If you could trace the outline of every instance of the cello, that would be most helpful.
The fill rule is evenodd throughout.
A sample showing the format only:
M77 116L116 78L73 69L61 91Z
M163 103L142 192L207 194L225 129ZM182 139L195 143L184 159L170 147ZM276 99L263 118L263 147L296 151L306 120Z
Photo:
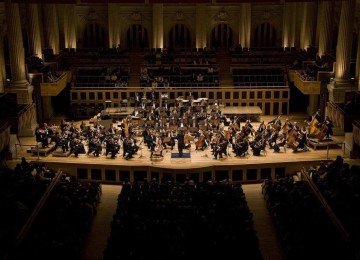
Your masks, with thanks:
M321 126L319 131L317 135L316 136L316 137L320 143L325 137L328 129L328 127L324 122Z
M198 149L202 149L206 146L204 145L205 143L205 137L202 133L198 139L199 140L195 143L196 149L196 150Z

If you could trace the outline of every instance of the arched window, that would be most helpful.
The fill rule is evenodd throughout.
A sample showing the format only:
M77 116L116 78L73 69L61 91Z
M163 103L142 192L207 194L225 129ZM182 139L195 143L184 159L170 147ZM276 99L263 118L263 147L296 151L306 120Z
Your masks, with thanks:
M107 37L104 29L100 24L96 23L90 23L92 24L87 24L84 33L84 48L103 48L107 46L107 42L106 41Z
M232 46L233 38L233 32L231 28L228 24L224 23L220 23L212 29L211 38L211 46L214 47L230 47Z
M132 48L144 48L148 47L148 33L146 29L140 24L131 24L127 31L127 47L131 49Z
M276 45L276 31L274 27L272 27L270 23L262 23L262 24L257 27L256 27L254 35L254 47L275 47Z
M172 28L170 29L169 36L169 47L180 48L190 48L191 46L190 32L188 28L183 24L177 24Z

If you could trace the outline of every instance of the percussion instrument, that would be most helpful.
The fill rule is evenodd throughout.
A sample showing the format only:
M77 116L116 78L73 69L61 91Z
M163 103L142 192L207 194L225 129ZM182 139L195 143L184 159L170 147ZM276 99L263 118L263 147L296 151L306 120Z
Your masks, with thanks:
M176 101L181 101L185 98L183 96L179 96L181 97L176 98Z
M161 98L163 99L167 99L168 98L168 94L166 92L165 94L161 94Z
M180 102L184 103L188 103L190 101L188 100L183 100Z

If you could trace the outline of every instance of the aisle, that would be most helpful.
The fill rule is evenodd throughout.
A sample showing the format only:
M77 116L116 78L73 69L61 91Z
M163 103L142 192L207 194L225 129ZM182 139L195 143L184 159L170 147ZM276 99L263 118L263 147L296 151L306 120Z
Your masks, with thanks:
M277 239L276 230L272 219L266 206L265 200L261 191L261 184L243 184L242 187L251 212L253 213L254 229L256 230L259 241L260 249L262 253L264 260L281 260L285 259L285 257L280 243Z
M111 227L110 226L114 214L117 208L117 200L121 190L123 186L117 185L106 185L102 184L102 194L100 203L97 209L97 213L93 221L89 232L86 237L82 255L81 259L86 260L96 260L103 259L103 252L106 247L108 238L110 234Z

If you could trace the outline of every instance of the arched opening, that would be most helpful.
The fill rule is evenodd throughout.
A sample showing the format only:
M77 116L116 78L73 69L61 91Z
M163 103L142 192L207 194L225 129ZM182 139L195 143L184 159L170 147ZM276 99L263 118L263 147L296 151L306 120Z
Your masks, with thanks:
M178 48L190 48L191 46L190 30L183 24L176 24L175 26L170 29L169 36L169 47Z
M220 23L212 29L211 36L211 46L216 48L221 47L230 47L232 46L233 38L233 31L229 25L225 23Z
M127 31L127 46L129 49L136 48L147 48L149 44L148 43L148 33L146 29L140 24L131 24Z
M105 30L100 24L96 23L90 23L92 24L87 24L84 33L84 40L83 47L86 48L103 48L107 46L106 39L107 39L106 35Z

